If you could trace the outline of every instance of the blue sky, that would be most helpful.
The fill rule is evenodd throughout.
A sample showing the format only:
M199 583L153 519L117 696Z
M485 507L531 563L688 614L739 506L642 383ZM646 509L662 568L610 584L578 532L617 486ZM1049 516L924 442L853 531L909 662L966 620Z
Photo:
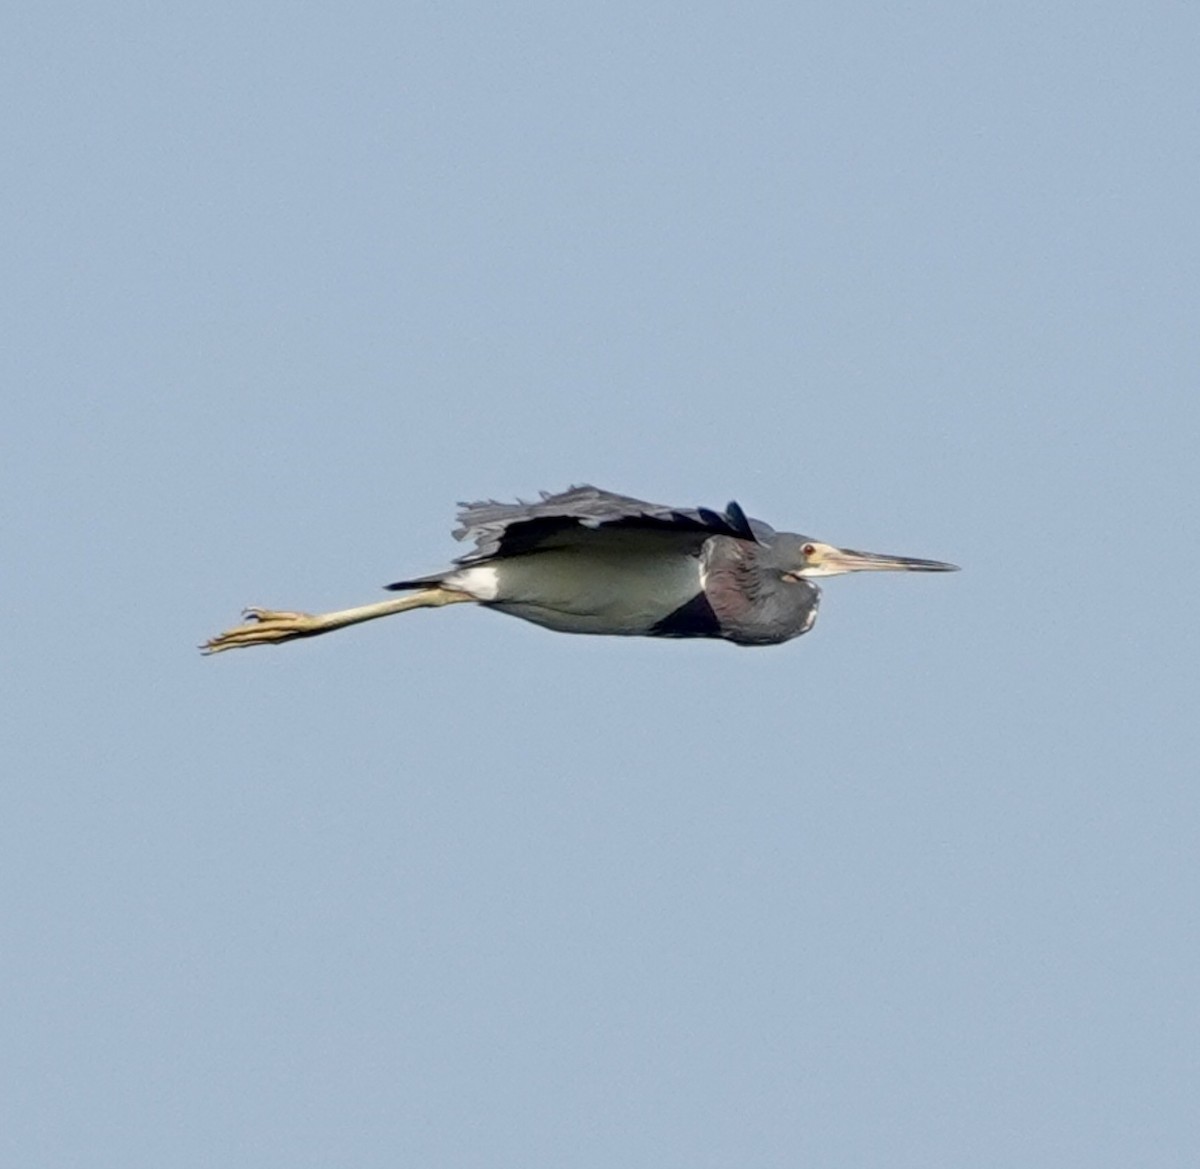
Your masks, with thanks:
M0 892L0 1161L20 1166L887 1166L1194 1166L1198 1160L1197 717L1198 296L1197 11L1183 4L837 5L208 5L203 9L43 5L5 17L0 123L5 154L4 413L0 454L6 597ZM753 516L838 544L955 561L960 574L829 581L815 632L780 649L563 636L467 606L421 612L283 648L201 659L193 647L251 604L326 610L376 599L381 583L446 564L456 499L524 496L582 481L681 506L739 500Z

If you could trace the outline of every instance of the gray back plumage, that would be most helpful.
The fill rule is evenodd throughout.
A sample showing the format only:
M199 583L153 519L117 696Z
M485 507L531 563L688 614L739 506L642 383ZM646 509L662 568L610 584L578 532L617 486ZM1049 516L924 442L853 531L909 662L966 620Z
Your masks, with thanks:
M608 492L589 485L579 485L557 494L542 492L540 501L508 504L491 500L460 504L459 527L452 533L456 539L473 541L476 548L455 560L457 564L468 565L550 548L570 547L582 538L593 544L596 532L656 531L678 537L677 546L700 548L708 538L718 535L753 541L770 535L772 530L760 521L750 520L734 501L722 513L709 509L676 509Z

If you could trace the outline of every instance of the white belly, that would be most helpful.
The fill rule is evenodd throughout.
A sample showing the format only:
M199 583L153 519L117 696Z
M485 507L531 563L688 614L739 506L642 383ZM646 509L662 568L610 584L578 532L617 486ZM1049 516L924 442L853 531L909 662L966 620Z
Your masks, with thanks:
M664 556L662 545L616 551L610 548L552 549L464 568L446 579L446 584L470 593L483 603L551 629L599 634L643 635L701 591L699 558L673 552Z

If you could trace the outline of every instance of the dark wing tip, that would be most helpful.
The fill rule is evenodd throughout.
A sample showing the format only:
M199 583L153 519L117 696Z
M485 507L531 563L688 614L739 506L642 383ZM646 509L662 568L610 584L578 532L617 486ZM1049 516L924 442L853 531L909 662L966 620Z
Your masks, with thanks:
M726 508L725 519L735 531L740 538L756 541L757 537L742 507L735 501L730 500Z

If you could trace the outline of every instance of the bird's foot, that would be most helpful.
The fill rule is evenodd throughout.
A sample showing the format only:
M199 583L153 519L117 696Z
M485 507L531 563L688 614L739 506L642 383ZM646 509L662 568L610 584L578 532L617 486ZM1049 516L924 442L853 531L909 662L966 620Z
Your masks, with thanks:
M320 632L323 626L320 618L310 614L299 612L275 611L252 607L243 610L242 616L247 619L246 623L224 632L206 641L200 648L202 653L208 655L231 649L263 644L276 644Z

